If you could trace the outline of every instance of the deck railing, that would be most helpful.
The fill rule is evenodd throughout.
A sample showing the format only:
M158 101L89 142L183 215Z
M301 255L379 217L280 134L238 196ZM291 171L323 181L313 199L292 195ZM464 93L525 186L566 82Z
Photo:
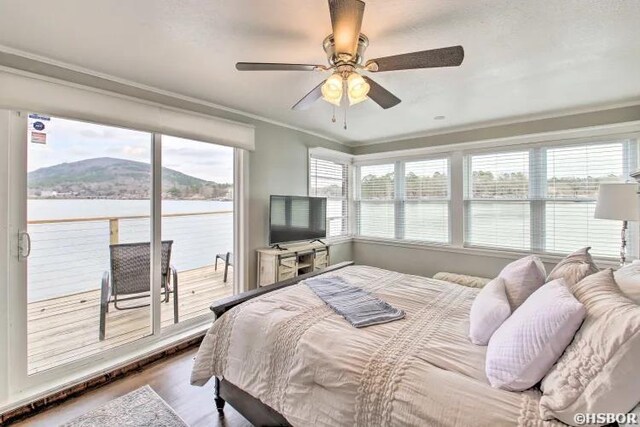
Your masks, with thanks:
M33 251L28 263L28 278L29 300L34 301L72 294L98 288L102 274L109 266L109 244L150 241L150 215L131 215L129 216L112 216L34 220L28 221L29 233L31 234ZM171 262L179 272L214 264L216 253L222 253L233 250L233 210L163 214L162 219L163 225L162 240L174 240Z
M111 216L101 217L75 218L36 220L31 220L27 222L28 225L49 224L79 222L88 222L109 221L109 228L110 244L119 244L119 230L120 220L145 219L150 219L150 215L135 215L133 216L121 216L115 217ZM170 214L163 214L161 218L169 218L210 215L227 214L232 214L234 211L213 211L209 212L176 213Z

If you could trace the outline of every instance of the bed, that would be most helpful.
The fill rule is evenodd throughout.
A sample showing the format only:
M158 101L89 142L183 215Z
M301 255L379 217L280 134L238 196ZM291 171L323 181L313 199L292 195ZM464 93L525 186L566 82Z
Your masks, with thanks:
M405 319L385 324L356 329L333 311L308 288L304 282L281 284L267 291L230 300L217 306L218 314L225 312L212 326L204 338L196 358L191 379L193 385L202 385L213 379L218 385L217 405L220 409L225 399L255 424L265 425L289 424L295 426L548 426L561 424L541 420L538 411L539 391L511 392L492 388L485 377L485 347L473 345L468 338L468 315L470 307L479 290L443 281L404 274L367 266L341 265L322 274L341 277L407 313Z

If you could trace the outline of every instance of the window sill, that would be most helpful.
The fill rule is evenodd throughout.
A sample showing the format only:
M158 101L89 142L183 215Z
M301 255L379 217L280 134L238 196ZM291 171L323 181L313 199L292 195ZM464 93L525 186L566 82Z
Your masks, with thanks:
M537 255L543 262L552 263L557 263L567 255L559 254L545 254L523 251L516 251L492 249L478 247L458 246L447 244L442 244L391 239L354 236L353 241L357 243L376 244L419 250L424 250L446 252L459 254L500 258L508 260L515 260L528 255ZM600 268L615 268L619 267L619 263L615 258L595 257L594 258Z

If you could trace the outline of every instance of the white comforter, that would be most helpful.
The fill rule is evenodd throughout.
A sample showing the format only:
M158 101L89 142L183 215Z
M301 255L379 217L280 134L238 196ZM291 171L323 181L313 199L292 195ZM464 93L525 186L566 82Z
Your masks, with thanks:
M197 356L191 380L194 385L203 385L214 375L224 378L281 413L294 426L544 426L556 424L541 421L538 414L539 392L534 390L518 393L490 388L484 373L485 348L471 344L468 339L468 311L478 290L445 282L363 266L353 266L327 274L342 277L353 284L368 290L397 308L405 310L407 318L386 324L356 329L329 308L303 283L255 298L231 310L214 323L204 339Z

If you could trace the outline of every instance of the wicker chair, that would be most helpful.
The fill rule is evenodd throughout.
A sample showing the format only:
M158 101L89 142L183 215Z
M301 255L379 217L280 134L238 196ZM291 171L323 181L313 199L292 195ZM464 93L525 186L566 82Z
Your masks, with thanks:
M110 245L110 271L103 274L101 286L100 323L99 337L100 341L105 340L106 314L109 310L109 305L113 302L114 308L119 310L134 309L149 306L149 304L119 306L119 302L150 297L150 243L130 243L128 244L116 244ZM174 323L178 323L178 278L176 270L170 265L171 251L173 241L163 241L161 266L162 276L161 288L163 296L163 302L168 302L170 294L174 294L173 309Z

